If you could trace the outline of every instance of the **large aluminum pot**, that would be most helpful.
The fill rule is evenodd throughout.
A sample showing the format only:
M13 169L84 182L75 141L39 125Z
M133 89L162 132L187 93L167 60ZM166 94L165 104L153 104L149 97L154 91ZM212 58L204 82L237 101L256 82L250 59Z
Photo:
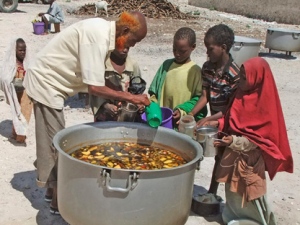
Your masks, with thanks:
M258 55L260 50L260 46L262 42L262 41L257 39L241 36L235 36L234 41L234 43L231 49L230 48L230 52L235 62L239 66L240 66L247 60L253 57L259 56Z
M58 207L63 218L72 225L131 225L135 224L142 225L183 225L187 220L190 212L195 172L199 165L203 153L200 144L188 136L167 128L161 127L154 129L144 124L125 122L99 122L72 126L57 133L54 138L53 143L58 152ZM114 169L90 164L73 158L69 154L82 146L112 141L128 141L167 147L179 153L189 162L181 166L169 169L155 170L136 170Z
M281 28L268 28L267 30L265 46L267 48L269 48L269 51L274 50L285 51L290 53L293 52L300 52L300 30L292 30Z

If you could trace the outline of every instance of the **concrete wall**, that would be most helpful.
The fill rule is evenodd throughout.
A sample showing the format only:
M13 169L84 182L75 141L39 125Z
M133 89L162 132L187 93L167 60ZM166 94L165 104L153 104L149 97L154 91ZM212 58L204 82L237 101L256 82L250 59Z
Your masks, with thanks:
M221 11L235 14L242 15L252 18L262 19L270 22L275 21L279 23L296 24L300 25L300 0L188 0L189 5L190 5Z

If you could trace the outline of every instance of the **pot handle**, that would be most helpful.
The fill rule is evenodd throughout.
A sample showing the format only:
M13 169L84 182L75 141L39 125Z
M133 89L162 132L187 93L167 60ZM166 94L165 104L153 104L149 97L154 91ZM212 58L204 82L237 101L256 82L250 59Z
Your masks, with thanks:
M235 45L232 46L232 47L234 51L238 51L242 48L244 44L241 42L241 44L239 46Z
M200 169L201 160L202 162L204 158L203 154L198 161L196 163L196 170L199 171Z
M207 136L206 135L202 135L201 134L202 138L200 141L199 138L200 135L197 134L196 137L196 141L200 143L205 143L207 139Z
M118 187L114 187L110 186L110 180L111 182L110 173L108 172L104 169L105 170L101 171L100 176L104 178L103 185L104 186L106 186L107 190L111 192L116 192L127 193L131 190L135 188L137 186L138 174L136 173L130 174L127 181L127 187L125 188Z
M294 39L298 39L300 37L300 33L293 33L293 35L292 35Z
M225 134L223 135L228 136L230 135L222 131L218 131L218 133Z

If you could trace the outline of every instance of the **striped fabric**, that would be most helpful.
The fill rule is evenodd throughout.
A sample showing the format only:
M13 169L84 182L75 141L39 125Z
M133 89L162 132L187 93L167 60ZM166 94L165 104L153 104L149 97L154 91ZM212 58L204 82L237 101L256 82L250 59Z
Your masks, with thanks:
M231 56L228 62L223 68L215 71L215 65L209 61L205 62L202 68L203 88L207 90L208 97L208 101L210 106L211 115L215 114L220 111L224 112L225 111L230 98L233 94L237 86L239 79L239 68L233 60Z

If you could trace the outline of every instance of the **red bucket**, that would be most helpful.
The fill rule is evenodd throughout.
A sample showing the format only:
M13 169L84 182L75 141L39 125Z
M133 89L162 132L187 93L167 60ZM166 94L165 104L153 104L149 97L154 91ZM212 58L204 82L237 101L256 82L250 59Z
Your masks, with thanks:
M40 34L44 33L44 22L35 22L37 23L33 23L33 26L34 34L38 35L42 35Z

